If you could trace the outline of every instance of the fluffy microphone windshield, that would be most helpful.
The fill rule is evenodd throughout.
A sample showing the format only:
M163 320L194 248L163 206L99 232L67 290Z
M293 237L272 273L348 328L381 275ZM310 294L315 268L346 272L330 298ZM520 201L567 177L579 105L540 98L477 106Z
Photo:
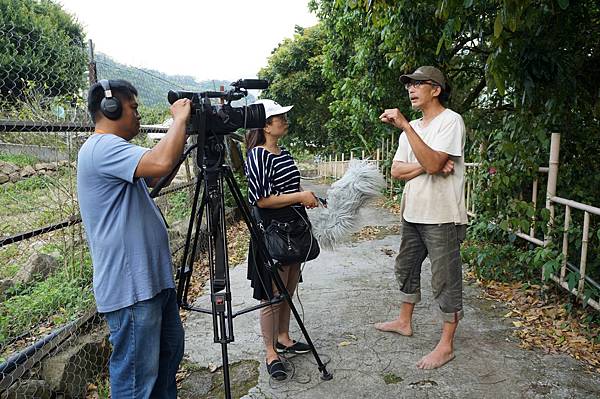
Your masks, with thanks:
M371 164L366 161L352 160L349 164L349 168L341 179L334 183L327 192L327 208L317 208L310 218L313 225L313 232L321 247L325 249L332 249L341 241L354 231L358 221L358 211L366 202L381 195L386 185L384 178L375 165Z

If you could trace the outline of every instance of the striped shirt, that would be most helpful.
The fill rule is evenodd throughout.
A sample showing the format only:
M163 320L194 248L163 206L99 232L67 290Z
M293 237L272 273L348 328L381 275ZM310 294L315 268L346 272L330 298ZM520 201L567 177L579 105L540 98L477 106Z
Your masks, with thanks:
M261 147L254 147L248 153L244 168L248 181L248 198L251 205L255 205L260 198L265 198L273 195L277 195L298 192L300 191L300 173L289 151L282 147L279 155L274 154Z

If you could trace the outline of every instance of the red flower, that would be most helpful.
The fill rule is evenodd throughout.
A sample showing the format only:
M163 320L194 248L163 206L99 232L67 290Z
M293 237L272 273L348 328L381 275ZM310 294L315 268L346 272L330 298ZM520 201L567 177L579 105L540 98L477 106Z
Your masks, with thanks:
M491 175L495 175L497 171L495 167L491 167L488 169L488 173Z

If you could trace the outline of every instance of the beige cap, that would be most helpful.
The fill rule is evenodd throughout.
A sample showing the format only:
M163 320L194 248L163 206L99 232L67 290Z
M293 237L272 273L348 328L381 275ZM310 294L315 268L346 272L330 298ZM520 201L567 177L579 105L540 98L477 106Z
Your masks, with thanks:
M443 89L446 89L446 81L442 72L438 69L432 66L422 66L417 69L411 74L402 75L399 80L403 83L407 83L413 80L419 81L430 80L434 82L439 84Z

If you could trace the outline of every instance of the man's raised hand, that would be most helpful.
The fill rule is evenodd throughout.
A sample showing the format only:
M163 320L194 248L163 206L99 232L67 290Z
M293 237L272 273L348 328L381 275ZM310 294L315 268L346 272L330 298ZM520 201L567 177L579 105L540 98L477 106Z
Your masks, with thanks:
M381 114L379 118L382 122L390 124L400 129L404 130L408 124L408 122L404 115L396 108L394 109L387 109Z

